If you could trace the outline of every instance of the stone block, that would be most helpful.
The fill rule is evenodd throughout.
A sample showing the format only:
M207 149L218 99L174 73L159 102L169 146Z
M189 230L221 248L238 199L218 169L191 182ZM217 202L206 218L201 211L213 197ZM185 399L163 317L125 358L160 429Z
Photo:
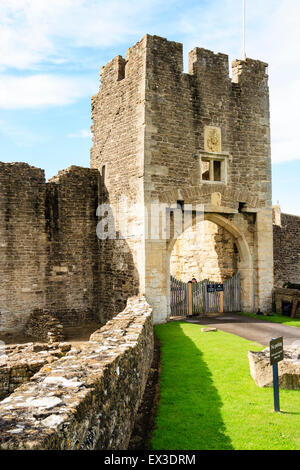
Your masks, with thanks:
M278 363L279 387L283 389L300 390L300 346L284 348L284 360ZM270 354L269 347L260 352L249 351L248 356L251 375L256 384L260 387L273 387L273 375L272 368L269 357Z

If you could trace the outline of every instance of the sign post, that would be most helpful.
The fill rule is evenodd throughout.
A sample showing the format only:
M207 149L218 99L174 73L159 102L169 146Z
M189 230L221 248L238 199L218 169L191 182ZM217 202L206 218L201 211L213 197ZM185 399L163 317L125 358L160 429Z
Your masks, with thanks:
M278 362L282 361L284 357L283 344L283 337L279 337L271 340L270 343L270 363L273 367L273 380L274 402L274 412L280 412L279 391L278 367Z

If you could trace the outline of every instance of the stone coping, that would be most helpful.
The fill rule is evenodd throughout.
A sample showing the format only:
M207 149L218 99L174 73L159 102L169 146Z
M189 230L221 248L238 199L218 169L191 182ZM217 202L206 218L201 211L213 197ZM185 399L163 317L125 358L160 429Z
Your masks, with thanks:
M125 310L108 322L104 327L92 334L89 342L73 348L62 358L45 366L26 383L20 387L11 395L0 403L0 449L33 449L37 450L60 449L127 449L136 413L142 398L153 356L153 335L152 310L143 296L129 299Z
M0 400L4 398L11 393L22 384L29 381L31 377L41 369L45 365L56 361L67 353L71 348L71 344L67 343L54 343L50 345L46 343L24 343L26 344L11 345L0 347Z

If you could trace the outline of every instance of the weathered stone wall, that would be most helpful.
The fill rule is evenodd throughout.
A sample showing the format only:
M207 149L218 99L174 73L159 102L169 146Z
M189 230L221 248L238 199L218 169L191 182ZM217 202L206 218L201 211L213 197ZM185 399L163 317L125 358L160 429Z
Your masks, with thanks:
M274 279L276 287L282 287L284 283L288 282L293 283L300 283L300 217L282 213L280 217L278 215L278 210L276 213L277 216L274 220L273 230L274 234Z
M0 333L5 332L22 330L32 309L37 308L44 304L45 284L45 275L47 260L47 237L45 229L45 211L46 189L44 174L42 170L30 166L24 163L14 163L10 164L0 163L0 273L1 277L0 288Z
M93 334L89 342L71 351L64 357L42 369L27 383L18 388L14 393L0 403L0 422L1 426L0 449L116 449L121 450L127 448L134 423L136 413L142 398L152 360L153 350L153 331L151 309L143 297L130 299L125 310L110 321L100 330Z
M197 186L212 187L211 192L218 192L218 187L224 188L224 183L200 181L199 153L206 151L205 134L206 126L220 127L221 137L218 149L207 152L227 155L228 162L226 186L241 194L231 194L231 200L225 205L238 209L240 203L246 203L245 197L259 198L257 204L263 207L271 205L271 166L270 151L268 78L265 63L251 59L233 62L233 81L229 76L228 56L214 53L205 49L195 48L189 55L189 74L182 73L183 64L182 45L156 36L147 36L146 79L146 105L145 168L146 172L145 185L146 193L152 197L159 196L167 190L177 188L183 189ZM211 202L209 198L203 197L201 202Z
M25 326L24 332L24 336L36 341L45 341L51 343L64 340L63 330L64 328L58 319L49 314L49 312L42 309L34 309L31 314Z
M44 365L52 363L63 356L71 349L71 345L67 343L58 343L50 345L41 343L28 343L24 344L3 346L0 350L0 400L2 400L22 384L28 382L32 376L40 370Z
M194 277L198 282L207 279L213 280L217 282L222 282L230 278L237 272L239 257L237 247L234 239L229 232L213 223L209 221L204 221L199 224L186 230L176 241L173 248L170 260L170 273L176 278L184 282L188 282Z
M145 37L140 42L128 50L126 60L118 56L101 69L101 84L99 93L92 97L93 141L93 147L91 151L91 168L96 168L100 171L102 178L102 188L100 202L105 203L115 210L112 216L115 227L116 239L100 240L101 252L100 272L102 291L102 305L103 315L110 315L123 309L128 297L134 295L140 290L142 291L144 257L143 253L144 217L142 206L143 202L144 170L143 162L144 140L145 50ZM129 232L125 231L119 204L121 199L130 208L123 210L123 214L130 214Z
M50 313L54 315L65 325L74 325L86 322L94 318L101 320L99 309L101 291L99 271L100 253L96 231L99 182L99 171L73 166L60 172L57 176L51 179L47 185L46 218L46 228L48 239L48 255L46 271L46 287L45 304Z
M0 261L1 284L0 289L0 334L13 333L23 330L33 310L40 308L47 310L65 325L77 325L88 321L92 318L104 323L106 318L102 317L99 305L101 292L99 268L100 252L96 233L99 184L99 171L77 167L72 167L59 173L51 182L46 183L43 171L23 163L0 163L0 248L1 252Z

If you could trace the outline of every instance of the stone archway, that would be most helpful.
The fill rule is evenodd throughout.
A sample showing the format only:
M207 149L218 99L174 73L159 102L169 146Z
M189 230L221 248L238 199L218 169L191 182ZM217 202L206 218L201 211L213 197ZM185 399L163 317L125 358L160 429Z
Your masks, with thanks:
M241 305L243 311L253 311L254 307L254 294L253 271L253 264L252 257L248 243L244 234L239 227L227 218L217 213L204 213L204 221L208 221L212 222L218 226L223 228L232 236L237 247L238 248L239 256L238 270L240 271L241 279ZM167 277L166 281L167 287L167 307L168 317L170 314L170 263L171 255L177 240L172 238L167 244L167 254L166 258L167 270L166 268ZM185 232L189 229L191 225L185 226Z

